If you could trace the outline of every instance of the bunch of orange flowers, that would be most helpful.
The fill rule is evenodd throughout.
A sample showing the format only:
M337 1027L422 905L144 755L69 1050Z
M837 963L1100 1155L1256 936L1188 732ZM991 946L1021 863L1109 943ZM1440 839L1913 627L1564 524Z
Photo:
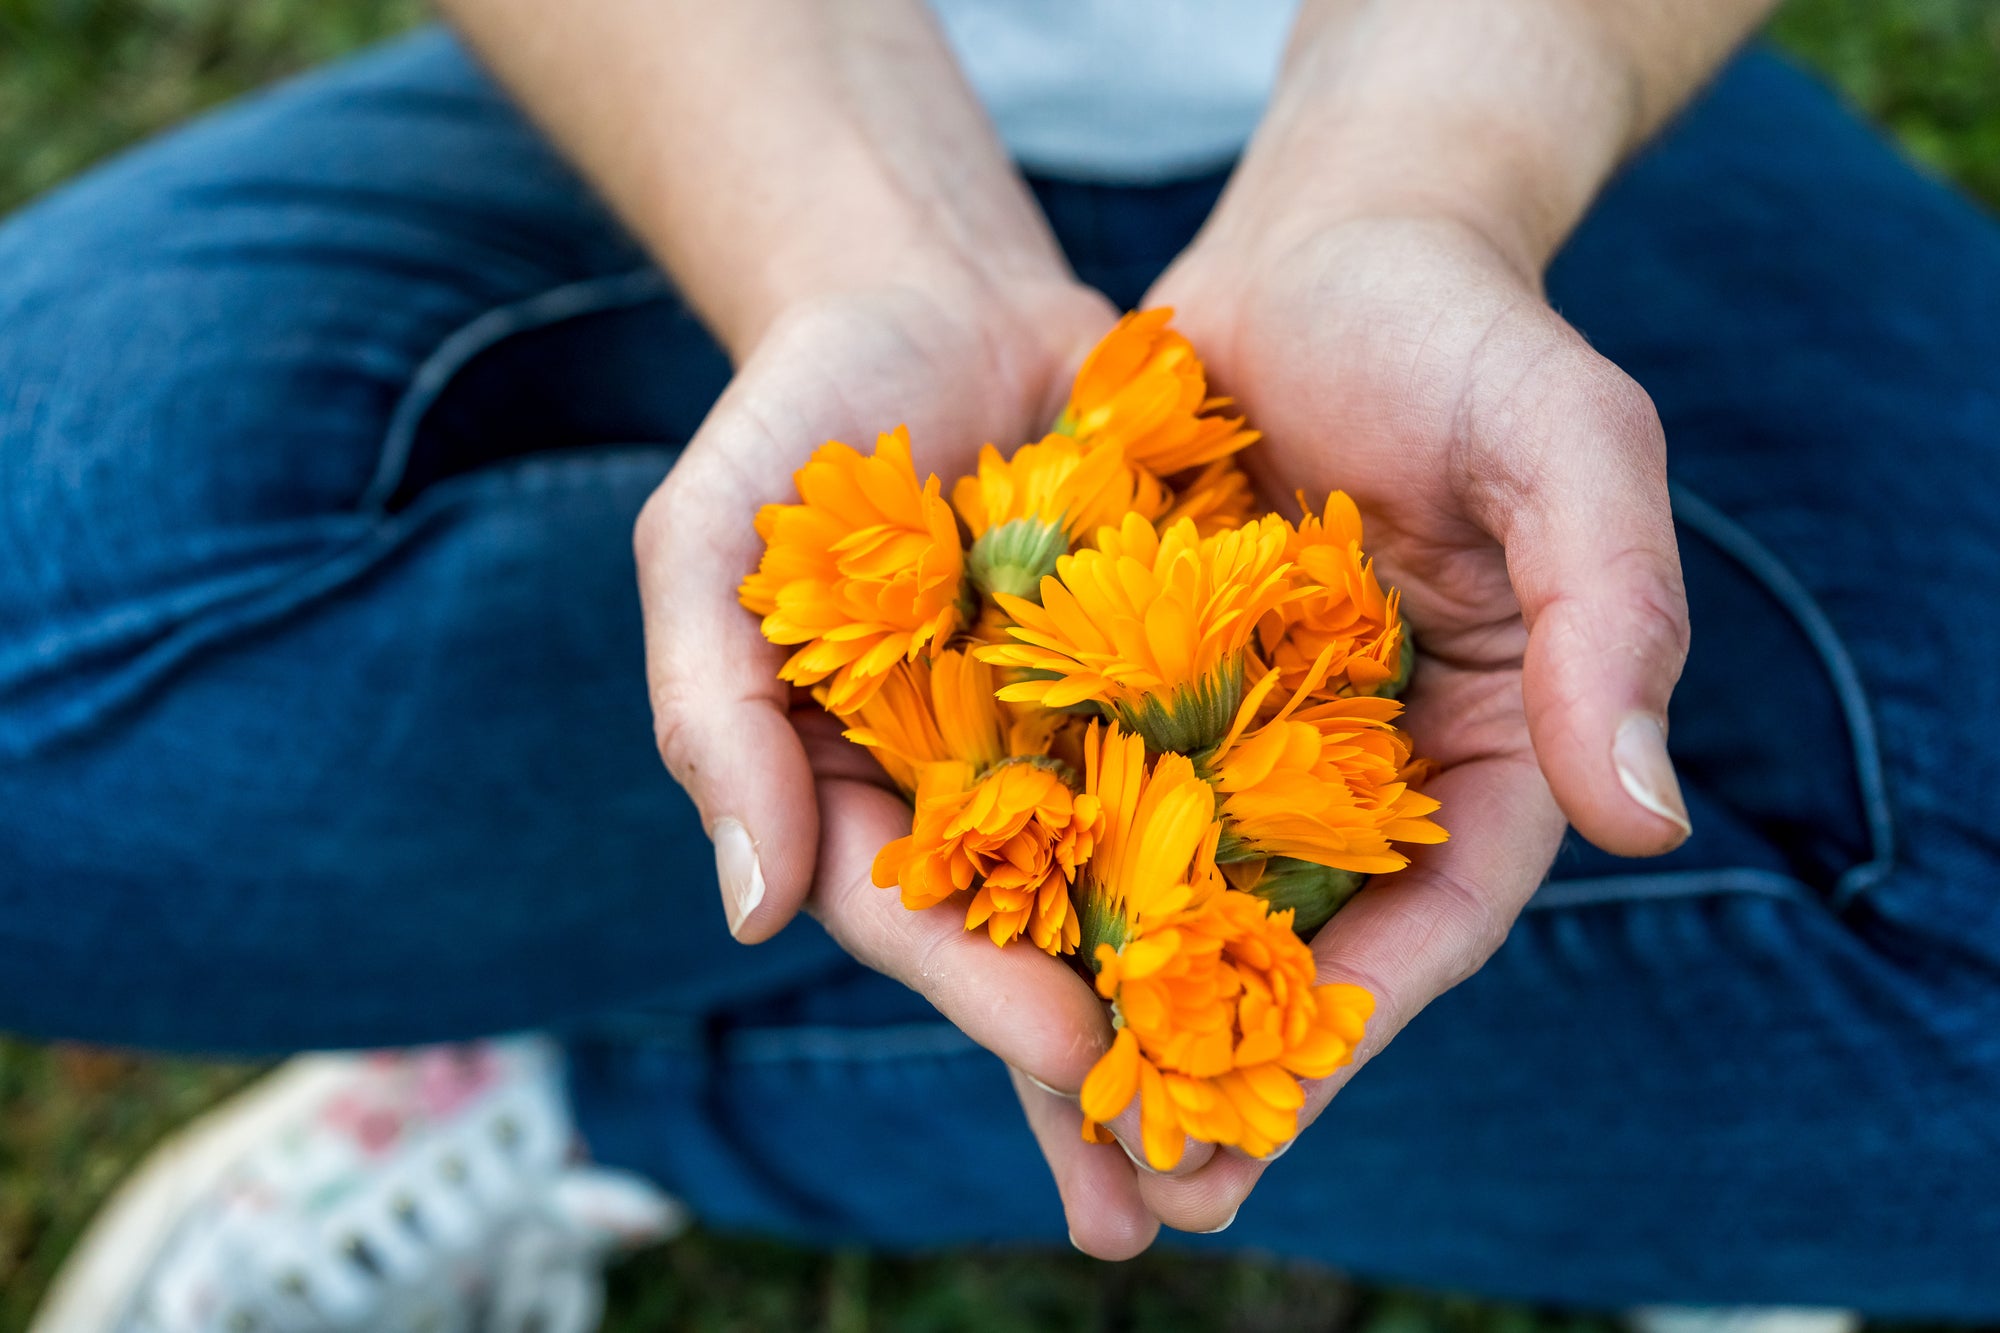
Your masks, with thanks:
M1170 1169L1189 1137L1265 1156L1294 1135L1306 1080L1351 1061L1374 1001L1361 987L1320 983L1305 940L1364 882L1409 864L1400 846L1444 840L1407 736L1395 725L1413 654L1395 590L1384 590L1364 550L1358 509L1339 491L1296 523L1258 508L1238 455L1259 436L1208 391L1203 365L1162 309L1129 314L1087 357L1054 429L1006 456L989 444L947 497L938 477L917 478L904 429L880 436L872 456L830 441L796 474L800 503L765 506L756 521L767 551L740 591L771 642L795 647L779 676L812 692L914 803L911 833L881 849L873 877L912 910L952 910L999 946L1028 945L1076 960L1111 1007L1117 1037L1082 1089L1086 1137L1138 1100L1146 1158Z

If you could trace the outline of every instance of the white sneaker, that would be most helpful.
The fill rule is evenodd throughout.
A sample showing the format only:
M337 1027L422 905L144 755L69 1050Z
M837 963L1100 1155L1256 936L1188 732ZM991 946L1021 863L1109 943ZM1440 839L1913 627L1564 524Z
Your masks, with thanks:
M616 1249L667 1238L686 1225L685 1209L638 1177L581 1165L561 1083L559 1051L545 1038L523 1039L372 1054L301 1056L160 1145L106 1206L59 1275L28 1333L310 1333L353 1328L385 1333L590 1333L602 1313L602 1263Z

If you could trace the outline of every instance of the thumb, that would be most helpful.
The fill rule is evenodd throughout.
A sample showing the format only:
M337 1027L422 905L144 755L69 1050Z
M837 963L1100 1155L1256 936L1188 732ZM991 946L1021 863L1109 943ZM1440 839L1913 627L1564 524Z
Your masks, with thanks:
M1605 850L1622 855L1654 855L1673 849L1692 831L1665 741L1668 702L1686 656L1690 628L1667 487L1663 431L1651 401L1638 385L1591 352L1556 358L1568 372L1517 427L1541 438L1514 441L1510 456L1533 460L1526 476L1517 464L1504 488L1511 510L1495 527L1530 634L1523 666L1524 703L1534 749L1554 796L1576 830Z
M756 494L746 471L730 465L730 451L704 428L645 506L636 525L634 541L643 613L648 682L659 751L669 770L694 801L713 844L723 907L732 933L747 944L775 935L800 908L812 883L819 829L813 776L802 741L789 720L791 689L776 677L784 652L763 639L757 619L737 602L736 585L756 563L761 545L751 524L758 504L780 496Z

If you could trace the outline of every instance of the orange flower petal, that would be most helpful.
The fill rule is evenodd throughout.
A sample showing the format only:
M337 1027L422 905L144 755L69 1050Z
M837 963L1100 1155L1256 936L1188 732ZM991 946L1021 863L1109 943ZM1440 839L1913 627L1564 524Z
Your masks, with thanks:
M1120 1030L1110 1048L1093 1066L1082 1086L1079 1100L1084 1116L1099 1123L1110 1121L1123 1112L1138 1091L1140 1057L1136 1037L1128 1030Z

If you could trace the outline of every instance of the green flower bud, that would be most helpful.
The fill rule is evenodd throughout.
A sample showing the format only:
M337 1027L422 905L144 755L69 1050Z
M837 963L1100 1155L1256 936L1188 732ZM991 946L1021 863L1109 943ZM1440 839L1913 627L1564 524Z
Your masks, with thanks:
M1289 857L1273 857L1263 861L1237 860L1221 867L1233 886L1264 899L1274 911L1289 909L1294 912L1293 928L1302 938L1309 938L1366 883L1368 876L1356 872L1340 870Z
M1061 523L1051 524L1032 518L1020 518L992 527L974 541L966 563L972 582L984 594L1007 593L1039 604L1041 578L1055 573L1056 561L1069 550L1069 537Z
M1128 730L1141 735L1152 753L1176 753L1197 756L1219 744L1227 733L1242 702L1245 688L1245 655L1239 652L1225 665L1201 681L1176 687L1166 700L1148 695L1137 706L1120 702L1112 708L1118 721Z

